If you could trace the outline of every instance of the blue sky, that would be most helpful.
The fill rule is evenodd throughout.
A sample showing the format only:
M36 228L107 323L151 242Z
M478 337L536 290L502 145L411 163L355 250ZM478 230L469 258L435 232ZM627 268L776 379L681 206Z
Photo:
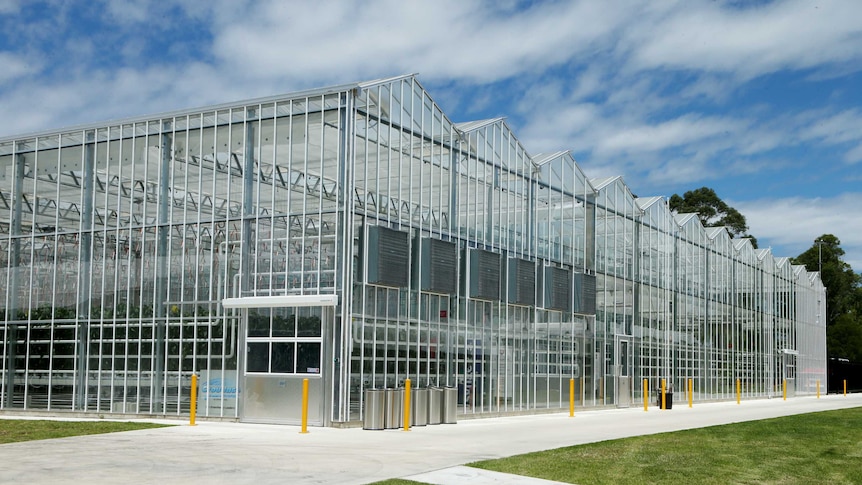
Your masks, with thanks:
M670 195L708 185L747 217L751 233L778 256L797 256L820 234L833 232L842 242L847 260L858 272L862 265L862 1L703 2L685 1L566 2L446 0L422 3L393 0L291 2L284 0L114 0L66 1L0 0L0 136L284 93L308 88L415 73L447 114L456 122L504 116L531 154L569 149L590 178L622 175L637 196Z

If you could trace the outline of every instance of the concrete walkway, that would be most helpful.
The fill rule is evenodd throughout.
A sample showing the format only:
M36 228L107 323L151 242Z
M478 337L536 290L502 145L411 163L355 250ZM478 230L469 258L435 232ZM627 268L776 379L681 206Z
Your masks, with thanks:
M647 413L642 408L578 411L573 419L567 413L467 420L455 424L418 427L406 432L400 430L368 431L360 429L310 428L309 434L299 434L299 427L199 421L196 427L184 425L166 428L0 445L0 483L122 483L185 484L189 483L230 484L364 484L397 476L439 484L479 484L530 483L523 477L487 474L459 467L466 463L591 442L795 414L862 406L862 393L845 396L802 397L785 400L779 399L697 404L692 408L677 402L672 410L661 411L652 406Z

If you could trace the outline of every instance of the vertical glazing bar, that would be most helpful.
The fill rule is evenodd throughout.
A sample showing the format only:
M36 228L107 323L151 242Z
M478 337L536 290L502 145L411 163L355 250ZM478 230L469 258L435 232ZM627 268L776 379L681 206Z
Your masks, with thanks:
M87 391L89 372L88 366L89 340L89 331L91 314L90 299L92 295L92 245L94 185L93 179L95 170L94 165L95 148L94 143L94 132L88 131L81 134L85 141L82 152L83 172L83 180L81 196L81 210L79 258L79 267L77 297L77 339L76 388L75 409L87 411Z
M224 383L224 356L227 351L228 325L220 303L222 292L221 279L217 277L218 268L218 244L219 236L216 229L217 216L214 201L215 194L214 190L209 193L210 203L209 224L205 222L204 204L207 196L204 192L204 169L203 164L204 118L202 112L188 119L188 129L186 141L186 164L190 172L189 164L194 162L197 167L197 196L196 221L198 225L196 251L196 277L195 300L208 300L206 330L206 357L202 369L196 364L192 367L197 372L205 372L207 386L213 375L213 364L219 361L220 377ZM214 339L213 335L219 325L221 326L220 355L214 355L214 343L219 340ZM207 294L202 294L200 282L201 268L205 268ZM197 127L197 146L191 146L190 139L192 125ZM209 401L211 395L207 392L204 415L209 416L213 407ZM209 233L209 247L203 237L208 225ZM223 416L224 399L221 399L218 416ZM215 169L209 175L215 180ZM207 257L200 256L205 252L209 253ZM198 154L195 162L193 153ZM197 123L192 122L196 117Z
M261 185L263 181L262 163L259 156L260 150L259 138L262 130L260 111L260 107L246 107L242 110L244 131L243 146L239 152L243 155L244 173L244 207L248 202L250 207L244 210L246 214L251 214L252 220L248 220L250 231L253 236L247 249L252 259L247 269L253 274L251 284L255 294L271 295L273 290L273 279L271 271L266 274L266 278L262 277L261 256L272 248L272 238L271 225L268 233L262 233L260 222L262 210L261 201ZM265 279L269 280L267 287L263 287Z
M52 317L52 322L49 340L48 387L48 410L52 410L53 406L54 382L55 375L54 370L55 361L54 356L57 352L57 348L55 340L60 325L56 321L56 312ZM58 283L61 279L58 276L59 268L62 264L60 257L60 247L65 244L61 235L55 234L53 237L52 258L55 263L51 269L51 306L54 310L59 306L58 299ZM60 229L60 204L55 204L53 219L54 227ZM54 172L53 176L57 177L55 185L54 200L59 202L61 185L59 182L59 173ZM60 166L59 159L59 148L55 160L58 171ZM0 408L2 408L2 403L0 403ZM39 145L37 142L37 151ZM55 232L59 232L56 228Z
M341 322L341 334L337 336L341 341L339 384L341 391L334 406L335 412L331 419L349 422L351 402L350 381L353 374L359 374L360 382L364 379L362 364L364 357L360 356L359 369L354 369L354 363L352 359L353 345L351 322L351 314L356 312L353 298L357 274L353 273L352 263L353 258L355 200L352 196L355 186L353 170L355 161L353 154L355 112L354 107L356 91L340 93L338 116L338 141L336 162L337 186L335 191L336 206L343 209L337 214L338 222L336 226L334 248L341 248L333 255L335 261L331 268L334 272L334 291L342 293L340 313L336 318ZM360 388L360 396L365 391Z
M170 182L170 149L172 142L170 135L162 130L166 128L160 120L157 138L158 188L157 204L156 249L155 288L153 298L153 323L154 329L152 382L153 392L153 406L159 406L158 413L167 413L167 392L169 383L167 362L168 356L166 335L167 317L166 304L169 279L169 256L168 246L170 234L169 217L171 187ZM152 124L147 129L147 140L151 138ZM147 155L148 170L151 163ZM147 151L149 156L149 143L147 143ZM146 224L146 216L143 223Z
M166 260L165 287L165 325L166 329L165 342L165 403L165 413L168 413L168 396L175 396L176 414L181 414L182 390L183 335L184 325L182 316L183 308L175 304L168 308L168 301L175 301L174 295L178 296L177 300L181 300L184 283L182 278L185 261L183 254L185 231L183 226L176 224L174 205L177 201L177 192L176 188L179 184L173 169L176 134L176 118L162 123L162 130L169 129L169 142L160 144L163 158L167 158L167 178L169 186L168 199L167 203L169 206L165 228L167 235L165 251ZM171 358L176 358L176 378L171 380L172 367ZM177 355L173 356L170 352L172 340L176 340ZM174 237L182 241L176 255ZM177 327L176 331L170 331L170 325ZM176 383L173 389L168 389L172 382ZM180 287L178 293L176 287L178 283ZM163 179L160 186L165 185ZM162 140L166 137L163 133Z
M320 147L317 155L319 158L319 164L316 168L318 180L317 195L317 232L313 239L316 250L311 252L309 257L312 264L312 271L314 275L313 284L310 292L317 294L321 293L322 279L322 272L321 258L324 245L324 226L329 223L324 217L324 210L326 190L326 178L328 174L325 169L326 155L325 151L326 145L327 112L326 107L326 99L325 95L321 95L319 100L320 104L320 126L319 141ZM329 322L329 328L332 328L332 322Z
M253 136L253 126L246 121L245 113L243 110L243 121L241 134L235 134L235 128L233 124L233 109L231 109L228 118L228 126L230 131L227 156L228 164L232 163L234 143L242 143L235 138L242 137L245 144L241 169L242 185L241 215L242 239L241 246L242 250L241 277L243 282L242 290L256 294L256 279L254 273L256 262L256 235L253 234L256 221L254 203L254 164L253 153L249 150ZM229 174L232 169L229 164Z
M117 158L115 162L117 166L116 187L117 192L116 205L117 220L115 229L116 247L116 253L115 262L117 269L115 273L114 284L115 295L114 316L115 325L122 325L124 335L122 348L125 349L122 359L122 391L121 395L125 412L125 403L128 403L129 390L130 360L130 333L131 327L129 319L130 287L129 280L131 272L131 266L129 259L132 247L131 236L127 235L133 223L132 216L132 192L125 193L124 167L128 165L126 161L124 125L118 125L117 130ZM125 298L121 301L121 290L125 286ZM124 198L128 205L125 212L123 206ZM139 395L136 388L134 395ZM125 269L122 265L125 258Z
M10 247L11 255L9 265L9 282L7 287L6 296L7 320L18 320L20 285L19 273L21 261L20 262L23 197L25 168L25 161L23 155L15 153L19 144L15 143L13 147L13 158L15 166L12 201L12 219L10 225L10 231L11 243ZM8 408L13 406L14 384L16 368L19 325L6 325L5 330L5 344L6 358L4 362L5 370L4 381L4 405Z
M101 244L99 293L93 296L100 301L99 316L99 353L97 399L97 411L101 411L103 407L110 411L112 405L114 393L115 359L114 353L116 349L115 341L116 335L116 330L111 317L106 318L108 294L113 300L114 294L106 288L107 280L107 274L110 268L108 249L109 244L108 229L110 223L109 194L108 186L110 173L109 162L110 128L97 130L97 142L101 139L98 135L102 135L104 146L103 160L104 164L102 175L104 180L100 179L98 142L96 148L95 181L104 192L101 205L95 210L102 212L101 222L102 226L98 232ZM102 386L107 386L107 403L102 403ZM106 327L108 327L107 337L108 349L105 357ZM105 361L107 356L110 359L105 370ZM109 379L108 383L103 383L105 376Z

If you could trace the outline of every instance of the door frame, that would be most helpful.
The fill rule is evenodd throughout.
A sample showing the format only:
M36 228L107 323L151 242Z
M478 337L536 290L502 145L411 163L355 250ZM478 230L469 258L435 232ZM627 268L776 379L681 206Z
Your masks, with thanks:
M237 353L238 378L241 383L240 392L245 389L247 384L245 351L247 335L247 322L249 310L263 308L267 309L289 307L318 307L322 308L321 327L321 366L319 398L320 405L319 412L320 420L314 424L322 426L327 426L331 424L331 414L325 411L332 408L332 368L327 364L333 361L332 348L327 343L332 341L332 334L335 314L334 310L338 303L338 296L334 294L317 294L313 295L291 295L257 296L226 298L222 300L222 304L225 309L237 309L242 311L241 325L242 329L238 334ZM238 398L238 416L241 421L247 419L243 407L244 398L241 394ZM273 423L284 423L274 418Z
M615 335L614 362L615 400L615 404L619 407L627 407L632 405L633 399L634 358L633 337L628 335Z

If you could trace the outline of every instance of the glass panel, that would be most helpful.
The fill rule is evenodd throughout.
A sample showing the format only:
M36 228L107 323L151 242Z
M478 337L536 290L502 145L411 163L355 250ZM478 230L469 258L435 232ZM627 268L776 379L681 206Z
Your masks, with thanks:
M630 370L629 347L629 341L620 341L620 349L621 369L620 376L631 376Z
M298 342L297 361L296 373L320 373L321 349L321 344L318 342Z
M269 336L270 328L270 319L269 310L262 310L255 312L250 312L248 319L248 337L265 337Z
M249 342L247 348L247 372L268 372L269 356L269 343L265 342Z
M313 315L311 316L299 317L298 322L298 337L321 337L321 321L319 316Z
M274 315L272 324L273 326L272 332L273 337L296 337L296 315L292 314L286 316L281 312L276 312L276 315Z
M276 373L294 373L294 356L295 344L292 342L272 342L271 367L271 372Z

